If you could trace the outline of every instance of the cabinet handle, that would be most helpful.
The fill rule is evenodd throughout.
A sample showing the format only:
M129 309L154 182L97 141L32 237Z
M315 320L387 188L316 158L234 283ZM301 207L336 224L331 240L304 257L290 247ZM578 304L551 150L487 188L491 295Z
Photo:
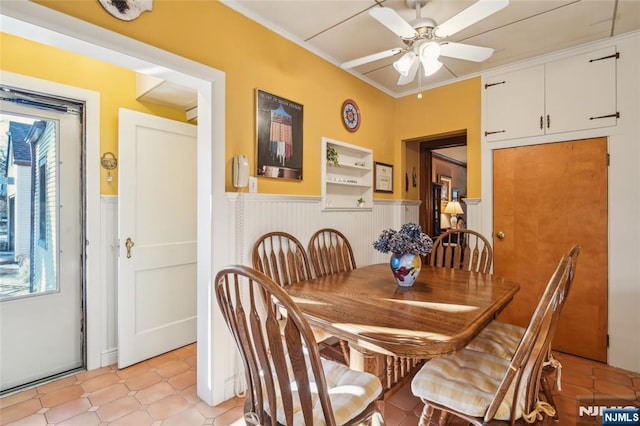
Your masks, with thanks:
M505 81L499 81L501 82L490 83L486 83L485 85L485 89L489 88L489 87L497 85L504 84L507 82Z
M496 235L496 236L499 240L503 240L505 238L505 234L501 231L499 231Z
M501 130L497 131L485 131L484 134L486 136L493 134L502 133L506 132L506 130Z
M589 120L601 119L615 117L615 118L619 118L621 113L617 112L616 113L607 115L592 117L589 118Z
M547 128L550 128L550 116L548 113L546 118L547 118L546 122L547 120Z
M541 115L539 119L539 125L541 130L543 129L544 125L544 119L542 115Z
M589 60L589 63L602 60L614 58L619 60L620 54L621 53L617 52L614 54L598 58L592 59Z

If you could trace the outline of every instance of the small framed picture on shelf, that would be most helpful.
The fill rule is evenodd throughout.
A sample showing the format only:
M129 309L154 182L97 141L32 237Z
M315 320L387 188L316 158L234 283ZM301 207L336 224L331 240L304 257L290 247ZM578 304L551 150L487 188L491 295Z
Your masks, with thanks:
M442 188L441 197L442 201L452 201L452 188L451 184L453 179L449 176L443 175L439 175L438 181L442 184Z
M454 188L453 190L452 188L452 193L451 197L452 197L451 201L460 201L459 196L459 190Z
M374 191L377 192L393 193L393 165L378 162L374 162Z

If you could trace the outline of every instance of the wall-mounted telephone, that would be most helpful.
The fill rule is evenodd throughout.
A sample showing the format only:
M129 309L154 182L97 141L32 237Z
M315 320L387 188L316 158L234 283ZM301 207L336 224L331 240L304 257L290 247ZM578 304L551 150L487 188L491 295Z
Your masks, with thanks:
M242 188L248 185L249 172L249 168L248 161L245 155L239 155L232 158L232 169L233 183L234 187L238 188Z

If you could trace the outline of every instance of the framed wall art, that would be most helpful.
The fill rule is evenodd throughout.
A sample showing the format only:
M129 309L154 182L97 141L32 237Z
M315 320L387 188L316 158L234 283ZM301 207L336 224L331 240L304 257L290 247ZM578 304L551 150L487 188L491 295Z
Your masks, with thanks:
M378 162L374 162L374 192L380 192L393 193L393 165Z
M303 152L303 105L269 93L256 88L256 96L257 162L257 176L262 177L302 180L303 174L302 166Z
M439 181L442 185L442 190L441 195L442 201L452 201L452 180L451 176L439 175Z

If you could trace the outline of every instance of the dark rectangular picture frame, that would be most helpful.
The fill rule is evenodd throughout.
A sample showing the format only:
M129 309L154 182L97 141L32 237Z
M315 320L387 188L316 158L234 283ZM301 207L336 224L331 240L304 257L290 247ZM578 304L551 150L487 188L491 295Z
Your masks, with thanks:
M393 193L393 165L379 162L374 162L374 191L384 193Z
M452 201L452 178L449 176L443 175L439 175L438 180L443 186L442 188L441 197L442 201L446 201L447 202Z
M303 105L256 88L256 156L256 176L282 179L303 180Z

